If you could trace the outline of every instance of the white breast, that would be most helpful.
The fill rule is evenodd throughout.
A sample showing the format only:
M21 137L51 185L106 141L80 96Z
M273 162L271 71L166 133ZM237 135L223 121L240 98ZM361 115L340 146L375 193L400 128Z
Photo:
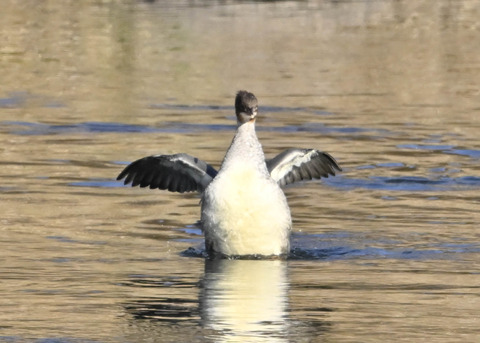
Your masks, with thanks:
M291 223L290 211L284 194L278 185L269 175L265 165L263 153L256 137L252 138L247 131L236 135L218 175L207 188L203 194L202 205L202 224L205 235L207 248L226 255L280 255L288 252Z

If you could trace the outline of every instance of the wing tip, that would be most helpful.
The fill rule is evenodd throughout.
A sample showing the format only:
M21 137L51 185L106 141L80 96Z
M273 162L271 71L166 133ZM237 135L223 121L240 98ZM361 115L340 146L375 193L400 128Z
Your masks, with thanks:
M122 173L121 171L116 178L117 181L119 181L123 179L123 177L124 179L127 173L126 171L126 167L123 171L122 169Z
M333 167L332 170L333 174L330 175L335 175L335 169L341 172L343 170L339 165L338 163L333 156L326 152L318 152L324 155L329 161L331 166Z

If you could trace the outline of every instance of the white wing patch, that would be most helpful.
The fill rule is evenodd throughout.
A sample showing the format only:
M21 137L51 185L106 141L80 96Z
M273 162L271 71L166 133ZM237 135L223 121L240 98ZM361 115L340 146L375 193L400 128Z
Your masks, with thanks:
M302 149L292 148L286 150L267 162L267 167L271 176L279 185L284 186L288 184L304 180L308 180L324 178L330 175L335 175L335 170L341 171L341 170L334 158L327 153L312 149Z
M282 179L296 167L300 167L301 165L310 161L312 156L317 151L311 150L305 153L299 151L295 151L285 156L281 163L275 169L271 171L271 176L274 180L278 182Z

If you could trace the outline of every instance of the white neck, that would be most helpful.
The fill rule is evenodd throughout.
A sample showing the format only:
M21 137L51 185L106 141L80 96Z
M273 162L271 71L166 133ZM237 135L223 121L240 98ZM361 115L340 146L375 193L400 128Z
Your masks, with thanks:
M265 159L262 147L256 135L255 128L255 121L251 121L239 125L221 167L225 168L233 164L239 163L253 165L262 170L262 172L266 170Z

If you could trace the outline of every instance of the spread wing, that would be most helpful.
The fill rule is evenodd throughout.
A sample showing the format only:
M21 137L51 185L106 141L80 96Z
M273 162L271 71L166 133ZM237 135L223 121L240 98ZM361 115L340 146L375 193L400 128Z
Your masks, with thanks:
M288 184L303 180L319 179L331 175L335 175L335 170L341 171L342 170L332 156L327 153L312 149L305 149L291 148L284 151L272 159L267 161L266 164L271 176L280 186L284 186Z
M213 179L217 175L217 171L210 165L205 162L187 154L176 154L172 155L157 155L145 157L135 161L130 164L118 175L117 180L125 178L124 185L131 183L133 188L135 186L145 187L149 186L152 189L158 188L164 190L181 193L194 191L203 192L208 185Z

